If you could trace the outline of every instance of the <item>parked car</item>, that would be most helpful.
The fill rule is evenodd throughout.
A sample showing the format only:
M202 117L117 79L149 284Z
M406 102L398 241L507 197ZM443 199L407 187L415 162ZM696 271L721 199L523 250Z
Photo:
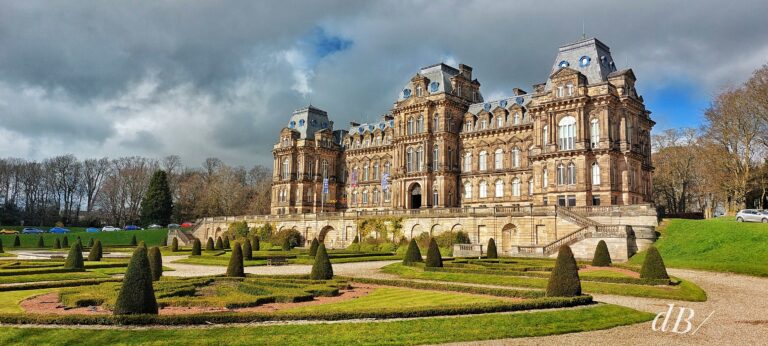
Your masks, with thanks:
M86 232L89 233L96 233L101 232L101 229L93 227L88 227L90 228L86 228Z
M130 231L138 230L142 230L142 228L138 226L134 225L126 225L124 228L125 230Z
M24 228L21 233L24 234L40 234L45 233L43 230L35 228Z
M172 229L177 229L181 227L179 224L175 224L171 223L173 224L169 224L167 228Z
M753 209L744 209L739 211L736 215L736 222L757 222L768 223L768 214L762 214L759 210Z
M19 232L15 230L6 229L2 229L1 231L0 229L0 234L19 234Z
M71 232L70 231L70 230L65 228L59 227L54 227L50 229L49 228L49 233L63 234Z
M104 232L120 231L121 229L118 227L110 226L106 226L102 228L101 231Z
M149 229L157 229L164 228L160 225L156 224L152 224L147 227Z
M189 228L193 227L194 224L190 222L185 222L181 224L181 227L184 228Z

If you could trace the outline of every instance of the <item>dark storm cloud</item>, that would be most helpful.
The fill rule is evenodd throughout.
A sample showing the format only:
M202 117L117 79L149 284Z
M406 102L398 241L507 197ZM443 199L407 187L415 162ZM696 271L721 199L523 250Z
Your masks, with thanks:
M640 91L652 95L672 85L686 85L710 96L723 87L743 80L768 57L768 25L763 17L768 9L766 1L719 2L710 0L691 2L647 1L637 3L587 0L550 2L452 1L322 1L154 1L150 2L36 1L4 2L0 4L0 130L18 135L20 155L43 156L71 152L79 156L180 154L187 163L197 163L207 156L217 156L236 164L271 163L270 147L292 111L310 102L328 111L338 128L345 128L349 120L371 121L389 109L402 85L421 67L447 59L472 65L486 97L508 95L514 86L529 90L531 85L546 80L558 46L581 38L583 22L587 36L596 36L610 46L618 67L632 66L638 78ZM54 144L31 151L29 142L42 139Z

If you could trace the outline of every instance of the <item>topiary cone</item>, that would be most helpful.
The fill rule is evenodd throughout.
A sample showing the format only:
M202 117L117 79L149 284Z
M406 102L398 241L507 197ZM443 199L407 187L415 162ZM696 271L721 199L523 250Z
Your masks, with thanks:
M226 249L230 249L230 241L228 236L225 236L223 239L223 248Z
M218 237L215 243L215 249L222 249L224 248L223 243L223 241L221 237Z
M148 257L149 261L152 278L153 281L158 281L162 275L163 271L162 264L162 258L161 253L159 247L152 247L149 251Z
M91 236L91 238L89 238L88 247L93 247L94 245L94 240Z
M592 266L605 267L610 266L612 262L610 256L608 248L606 243L604 240L600 240L596 247L595 253L592 262Z
M253 240L252 245L254 251L260 251L260 239L258 236L254 236Z
M57 249L61 249L62 247L61 248L61 243L59 238L56 238L54 242L54 248Z
M245 277L243 259L242 250L240 244L237 242L235 242L232 250L230 259L226 274L227 277Z
M13 247L19 247L21 246L20 239L19 235L16 235L14 239Z
M91 248L88 257L88 261L100 261L102 257L103 253L102 252L102 245L100 240L96 240L92 247Z
M423 262L421 254L415 239L411 239L407 249L404 257L403 264L408 265L419 262Z
M640 278L647 279L669 279L668 273L667 273L665 265L661 256L655 246L650 246L646 254L646 256L640 271Z
M167 237L163 237L165 238L162 238L161 244L163 247L167 246Z
M428 267L443 267L441 255L437 243L433 237L430 241L426 259L425 266Z
M243 243L242 247L243 255L244 260L252 260L253 258L251 242L246 238Z
M487 258L491 259L495 259L498 258L498 255L495 240L491 237L488 242L487 251Z
M206 243L206 251L211 251L215 249L214 244L213 238L209 237Z
M177 252L179 249L178 240L179 239L174 237L172 241L172 243L171 248L172 252Z
M135 235L133 235L131 240L130 243L131 246L137 246L137 240Z
M123 279L122 285L117 297L113 313L116 315L131 314L158 314L158 308L152 283L152 275L146 248L142 247L137 247L134 251Z
M195 238L193 243L191 256L200 256L201 254L201 243L199 239Z
M2 239L0 239L0 253L4 253L3 244Z
M42 235L40 235L38 239L37 246L39 248L43 248L45 247L44 240Z
M290 240L287 238L286 237L283 241L282 246L282 250L285 251L290 251L292 247L291 248Z
M313 238L309 251L309 255L310 257L314 257L316 256L319 245L319 242L317 238Z
M566 245L564 245L559 248L557 260L550 276L547 287L546 296L551 297L569 297L581 295L581 288L580 279L578 275L578 267L571 248Z
M356 235L352 242L354 244L359 243L359 237L360 236Z
M333 276L333 271L332 266L330 261L324 244L320 244L318 247L314 262L310 276L310 280L330 280Z
M79 270L84 269L84 262L82 254L82 248L76 243L71 246L71 247L67 257L65 261L64 268L66 269Z
M69 243L68 236L65 235L62 239L62 243L61 244L62 248L67 248L69 247Z

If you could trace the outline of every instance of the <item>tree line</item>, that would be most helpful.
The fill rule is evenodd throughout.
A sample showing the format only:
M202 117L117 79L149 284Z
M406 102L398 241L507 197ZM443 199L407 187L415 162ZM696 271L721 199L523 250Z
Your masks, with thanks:
M763 65L746 82L736 87L730 88L715 96L708 108L704 111L705 123L701 128L670 129L653 136L653 161L655 168L653 179L655 203L671 213L706 212L721 207L729 214L744 208L767 208L768 186L768 65Z
M208 158L198 167L184 167L179 156L173 155L158 159L139 157L101 158L80 160L73 155L62 155L39 161L27 160L19 158L0 158L0 225L15 225L45 226L61 223L68 226L85 226L141 224L142 201L147 194L152 176L158 171L165 171L167 178L167 184L172 196L172 222L192 221L200 217L224 215L263 214L269 213L270 198L271 170L261 165L256 165L249 169L239 166L230 166L215 158Z

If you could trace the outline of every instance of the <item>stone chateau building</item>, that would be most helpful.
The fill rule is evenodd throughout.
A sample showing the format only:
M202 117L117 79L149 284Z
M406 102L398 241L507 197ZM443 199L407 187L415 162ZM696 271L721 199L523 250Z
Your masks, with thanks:
M470 66L459 64L458 68L441 63L420 69L400 90L393 108L376 123L351 123L349 128L336 130L327 113L312 106L294 111L273 149L274 169L271 212L276 215L330 212L471 207L561 206L616 206L651 203L652 171L650 133L654 123L635 87L636 77L631 69L617 69L608 46L592 37L560 47L549 74L543 83L534 85L530 92L514 88L508 98L486 101Z

